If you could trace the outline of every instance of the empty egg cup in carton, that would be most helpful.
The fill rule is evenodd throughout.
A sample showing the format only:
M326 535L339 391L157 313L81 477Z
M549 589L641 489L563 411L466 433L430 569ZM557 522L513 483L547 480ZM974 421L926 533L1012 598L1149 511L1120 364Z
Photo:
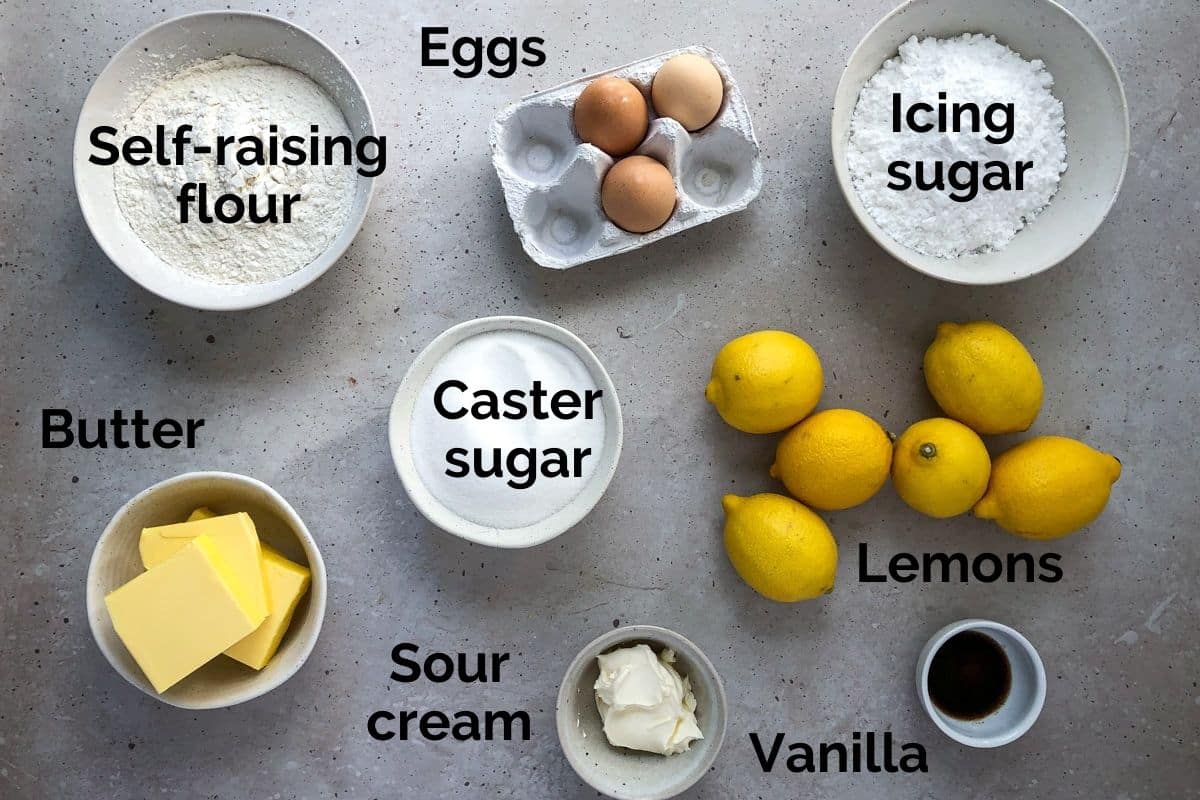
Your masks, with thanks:
M688 46L575 80L527 97L498 113L489 133L493 161L515 229L528 255L544 268L565 269L603 257L626 252L747 207L762 190L763 168L747 104L725 61L712 50ZM590 82L605 75L628 79L644 94L651 116L646 138L632 154L651 156L665 165L674 178L677 200L675 211L662 228L642 234L626 232L610 221L602 210L600 193L604 176L617 159L580 140L573 125L573 107L578 96ZM690 133L676 120L656 115L649 95L653 78L664 62L682 53L693 53L708 59L721 74L725 95L718 116L703 129Z

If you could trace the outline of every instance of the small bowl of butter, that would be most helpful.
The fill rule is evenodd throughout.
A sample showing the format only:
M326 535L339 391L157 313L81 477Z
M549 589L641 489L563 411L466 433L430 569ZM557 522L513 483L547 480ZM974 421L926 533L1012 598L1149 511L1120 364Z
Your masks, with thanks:
M312 651L323 623L327 589L324 565L312 535L291 505L273 489L252 478L228 472L192 472L162 481L136 495L117 512L96 543L87 576L87 611L92 634L106 659L126 681L166 704L188 709L222 708L251 700L281 685L298 671Z
M715 667L694 643L677 633L661 627L638 624L609 631L584 647L568 667L559 690L556 709L557 732L565 757L582 780L601 793L618 800L663 800L679 795L700 780L715 762L726 732L727 703L723 685Z

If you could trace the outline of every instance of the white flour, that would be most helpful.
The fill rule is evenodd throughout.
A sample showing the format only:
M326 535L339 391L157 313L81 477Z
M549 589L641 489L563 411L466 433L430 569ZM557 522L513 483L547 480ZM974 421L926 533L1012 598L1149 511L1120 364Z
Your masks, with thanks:
M900 46L898 57L888 60L863 88L853 113L847 151L847 166L860 199L876 223L894 239L926 255L949 257L1001 249L1046 206L1058 188L1061 173L1066 169L1065 133L1062 103L1051 94L1053 80L1040 60L1026 61L990 36L967 34L952 39L912 38ZM981 168L987 161L1032 161L1021 190L982 190L966 203L950 199L951 190L889 189L889 165L898 160L917 162L977 162ZM900 133L893 132L893 94L900 92L905 109L918 100L936 107L942 91L950 102L974 102L982 112L990 103L1012 103L1015 111L1012 139L1000 145L986 140L987 126L979 132L915 132L904 124Z
M122 136L137 134L153 139L155 125L165 125L169 137L180 124L193 124L192 141L214 147L214 153L197 156L188 145L183 166L148 164L136 167L120 160L114 168L115 195L123 214L134 232L165 262L195 277L220 284L253 284L276 280L301 269L322 253L344 227L353 201L356 179L354 165L238 166L231 157L223 167L216 164L215 146L218 135L257 136L266 143L271 123L278 127L278 136L311 136L310 125L318 124L321 137L351 134L340 110L313 81L293 69L230 55L191 66L157 86L125 121ZM182 184L191 181L206 183L210 206L223 193L248 197L299 193L290 223L198 222L194 207L189 210L189 223L180 223L178 195Z

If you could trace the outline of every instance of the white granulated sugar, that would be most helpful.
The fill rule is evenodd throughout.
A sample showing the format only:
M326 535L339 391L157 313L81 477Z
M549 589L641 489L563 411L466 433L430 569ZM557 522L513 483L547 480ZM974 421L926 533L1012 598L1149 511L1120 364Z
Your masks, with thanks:
M887 61L863 88L853 113L847 151L847 166L860 200L876 223L897 241L924 254L949 258L1001 249L1046 206L1058 188L1061 174L1067 168L1063 106L1051 93L1053 79L1040 60L1027 61L991 36L964 34L953 39L911 38L900 47L898 56ZM967 203L950 199L952 190L889 189L889 165L898 160L950 165L957 161L979 162L981 176L986 161L1002 161L1011 167L1018 161L1034 162L1024 176L1024 190L983 190ZM893 132L893 94L900 92L905 110L918 100L937 108L941 91L949 103L975 102L982 113L991 103L1013 103L1015 121L1013 139L999 145L986 140L987 126L976 132L916 132L902 124L900 133Z
M514 413L507 398L517 394L531 410L530 389L539 381L550 397L568 389L580 398L599 389L586 364L566 345L529 331L503 330L479 333L455 345L436 364L420 390L410 425L410 447L419 477L434 497L461 517L494 530L510 530L540 523L568 506L592 479L603 455L607 423L602 405L589 414L585 405L569 415ZM481 419L464 411L478 403L481 389L503 399L503 416ZM553 449L563 450L573 464L571 475L546 476L543 472ZM439 388L452 379L466 388L448 390L443 399L453 413L465 412L453 420L438 410L435 401ZM453 475L452 449L458 449L457 462L472 465L468 475Z
M214 153L198 155L187 145L183 166L159 165L156 160L138 167L120 160L114 168L114 186L119 207L135 234L166 263L199 279L222 284L257 284L283 278L307 265L323 252L345 226L355 195L356 168L339 160L334 165L303 165L239 166L232 158L222 167L216 163L215 147L218 135L257 136L266 144L271 124L278 126L277 136L311 136L310 125L319 125L319 137L351 135L340 109L311 79L292 69L231 54L191 66L154 88L123 124L122 136L141 135L153 140L155 125L164 125L169 138L180 124L193 124L192 141L213 147ZM199 223L194 204L189 210L189 223L180 223L178 193L185 182L206 182L209 207L221 194L232 193L245 199L258 194L261 208L267 194L276 195L279 209L285 194L299 194L289 222Z

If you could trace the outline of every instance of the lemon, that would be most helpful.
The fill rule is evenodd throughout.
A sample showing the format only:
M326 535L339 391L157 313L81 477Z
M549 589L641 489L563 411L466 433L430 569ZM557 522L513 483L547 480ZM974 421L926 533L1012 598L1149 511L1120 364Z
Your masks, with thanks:
M705 389L705 396L729 425L747 433L769 433L784 430L804 418L816 407L823 389L823 371L817 354L807 342L791 333L765 330L744 335L729 342L719 351L713 362L710 380Z
M961 423L947 418L933 418L914 423L895 441L891 474L893 484L902 500L915 510L935 518L951 517L968 512L986 492L991 468L990 458L984 443L976 433Z
M988 491L974 507L976 517L995 520L1002 528L1018 535L1033 539L1051 539L1064 536L1086 526L1100 515L1107 503L1112 485L1120 476L1122 463L1114 456L1098 451L1081 442L1066 437L1042 436L1025 441L1002 454L994 462Z
M887 480L892 460L892 444L888 435L873 419L859 412L847 409L829 409L807 418L787 433L778 444L775 463L770 468L770 475L781 480L792 495L807 505L824 510L840 510L860 504L871 498Z
M832 592L837 568L837 545L828 527L820 517L799 502L778 494L764 493L748 497L725 495L722 501L726 514L724 542L728 557L740 577L753 589L769 599L780 602L795 602L820 596Z
M1023 431L1029 428L1039 413L1043 394L1043 383L1036 363L1021 342L1006 329L990 321L979 321L962 324L943 322L937 327L937 335L924 355L924 372L927 385L935 400L946 415L964 423L980 434L999 434Z

